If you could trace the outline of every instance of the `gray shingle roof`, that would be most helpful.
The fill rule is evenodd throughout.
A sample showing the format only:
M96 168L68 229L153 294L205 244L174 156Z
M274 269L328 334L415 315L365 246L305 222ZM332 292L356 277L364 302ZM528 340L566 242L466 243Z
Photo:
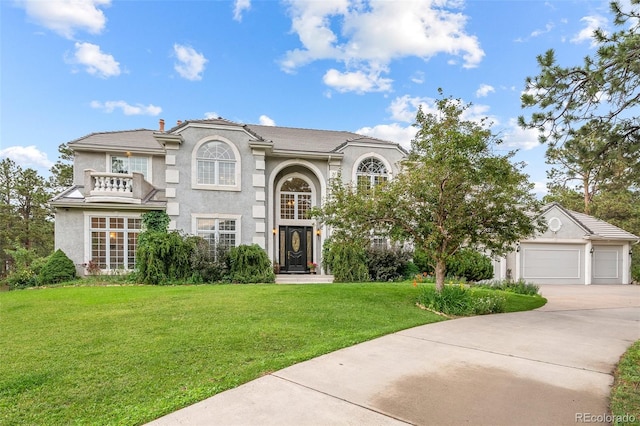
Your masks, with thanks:
M174 134L191 123L220 126L234 126L241 127L250 133L258 140L272 141L274 150L328 153L338 152L349 143L364 143L397 148L404 151L402 147L397 143L374 138L347 131L322 130L246 124L240 124L221 118L216 119L194 120L187 120L167 131L166 134ZM137 150L163 152L163 147L153 136L157 131L145 129L118 131L93 133L70 142L69 146L73 149L107 150L111 149L136 151Z
M549 210L552 206L556 206L562 210L571 217L593 237L599 239L616 240L639 241L640 237L635 235L607 222L586 214L573 211L565 208L559 204L554 202L549 205L545 210Z
M117 131L93 133L70 142L68 145L73 149L89 148L94 149L102 149L107 150L111 149L124 150L150 150L164 152L163 148L153 136L154 131L146 129L138 129L134 130Z
M332 152L346 142L355 139L363 137L355 133L343 131L322 130L267 126L249 124L245 126L251 131L266 140L274 142L274 149L281 150L304 151L327 152Z

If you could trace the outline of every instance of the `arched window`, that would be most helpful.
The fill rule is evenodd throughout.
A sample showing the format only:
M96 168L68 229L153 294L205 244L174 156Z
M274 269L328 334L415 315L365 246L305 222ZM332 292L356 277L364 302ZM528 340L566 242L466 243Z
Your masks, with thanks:
M196 154L197 170L197 184L208 185L231 186L236 185L236 159L232 148L224 142L218 141L212 141L201 145Z
M305 219L309 219L309 211L311 207L312 197L312 190L308 182L303 179L296 177L290 177L282 184L280 192L280 213L281 219L289 219L294 220Z
M368 190L383 182L388 180L388 172L386 167L382 162L382 161L374 157L368 157L361 161L356 172L357 185L358 189Z

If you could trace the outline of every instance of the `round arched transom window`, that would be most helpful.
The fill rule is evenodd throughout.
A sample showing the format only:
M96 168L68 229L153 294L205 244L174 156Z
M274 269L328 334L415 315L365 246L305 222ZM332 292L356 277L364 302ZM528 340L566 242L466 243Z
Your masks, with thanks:
M197 184L212 185L231 186L236 184L236 159L233 151L229 145L220 141L213 141L204 144L199 148L196 155L197 167Z
M368 157L361 161L356 172L357 185L358 189L370 189L383 182L388 180L388 172L386 167L381 160L374 157Z

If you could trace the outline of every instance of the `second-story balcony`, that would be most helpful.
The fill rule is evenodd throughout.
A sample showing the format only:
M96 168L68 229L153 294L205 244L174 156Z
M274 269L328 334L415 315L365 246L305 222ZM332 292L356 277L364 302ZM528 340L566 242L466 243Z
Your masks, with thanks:
M144 179L144 175L136 172L130 173L120 173L98 172L87 168L84 172L84 195L87 202L109 202L139 204L154 188L151 184Z

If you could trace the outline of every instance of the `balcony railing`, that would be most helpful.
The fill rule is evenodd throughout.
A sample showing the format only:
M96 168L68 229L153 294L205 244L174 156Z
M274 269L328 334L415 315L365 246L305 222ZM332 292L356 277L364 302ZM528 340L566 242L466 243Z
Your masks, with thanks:
M139 204L154 188L150 183L145 180L143 174L135 172L129 174L98 172L87 168L84 172L85 189L84 194L87 202L109 202L132 203Z
M91 177L93 181L92 192L97 193L115 193L119 196L131 197L133 190L133 175L125 174L99 173L93 173Z

